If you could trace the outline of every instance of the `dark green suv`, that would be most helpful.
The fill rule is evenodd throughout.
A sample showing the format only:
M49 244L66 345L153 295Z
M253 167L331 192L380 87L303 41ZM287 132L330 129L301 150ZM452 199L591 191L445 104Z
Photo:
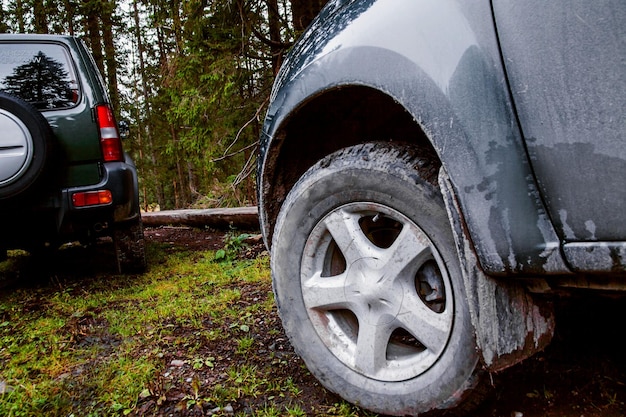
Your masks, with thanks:
M101 77L90 53L82 41L73 37L49 35L0 35L0 258L5 257L7 249L20 248L33 252L74 241L91 242L100 237L111 236L115 245L118 272L143 270L146 265L143 232L139 206L137 172L132 160L123 150L118 126Z

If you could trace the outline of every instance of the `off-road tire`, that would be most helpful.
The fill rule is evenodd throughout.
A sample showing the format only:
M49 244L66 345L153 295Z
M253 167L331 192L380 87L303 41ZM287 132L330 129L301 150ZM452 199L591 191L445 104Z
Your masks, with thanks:
M113 234L113 240L115 249L117 273L140 273L145 271L147 264L145 246L145 241L142 222L140 216L136 220L116 225Z
M406 147L379 143L370 143L341 150L323 159L305 173L289 193L279 213L271 247L271 265L274 291L280 316L290 341L309 369L325 387L351 402L371 411L388 415L417 415L455 409L454 413L473 408L482 375L458 258L444 203L436 181L439 165ZM429 267L435 278L426 285ZM436 296L430 302L424 296L429 291Z

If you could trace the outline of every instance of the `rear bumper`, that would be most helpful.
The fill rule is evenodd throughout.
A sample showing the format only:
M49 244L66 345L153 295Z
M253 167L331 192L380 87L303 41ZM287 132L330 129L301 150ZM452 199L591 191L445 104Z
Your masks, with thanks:
M137 172L132 160L128 159L124 162L107 163L102 165L102 178L99 183L86 186L59 189L55 192L39 199L16 201L0 206L0 225L3 231L0 237L0 245L9 248L26 248L47 242L53 245L79 240L88 240L102 236L111 236L116 225L140 219ZM106 190L111 192L112 200L109 204L75 207L71 197L76 193Z
M100 183L94 185L70 188L62 190L62 211L69 220L94 217L105 217L113 223L118 223L136 219L140 214L139 208L137 172L135 166L131 163L121 162L103 164L104 174ZM75 207L72 202L72 196L77 193L107 190L113 195L111 204L80 207Z

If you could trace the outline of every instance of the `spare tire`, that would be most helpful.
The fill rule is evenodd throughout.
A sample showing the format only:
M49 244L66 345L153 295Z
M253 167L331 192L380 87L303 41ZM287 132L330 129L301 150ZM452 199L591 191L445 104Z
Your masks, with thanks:
M7 199L21 195L32 189L43 177L52 148L53 142L53 133L48 123L41 113L28 103L14 96L0 92L0 200Z

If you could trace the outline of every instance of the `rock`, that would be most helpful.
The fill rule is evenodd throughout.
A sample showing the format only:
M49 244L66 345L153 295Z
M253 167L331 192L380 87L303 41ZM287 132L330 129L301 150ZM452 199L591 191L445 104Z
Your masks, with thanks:
M175 359L171 361L170 365L176 367L180 367L184 366L185 362L186 361L182 360Z
M14 389L14 388L7 384L6 381L0 380L0 395L4 395L3 394L12 392Z

